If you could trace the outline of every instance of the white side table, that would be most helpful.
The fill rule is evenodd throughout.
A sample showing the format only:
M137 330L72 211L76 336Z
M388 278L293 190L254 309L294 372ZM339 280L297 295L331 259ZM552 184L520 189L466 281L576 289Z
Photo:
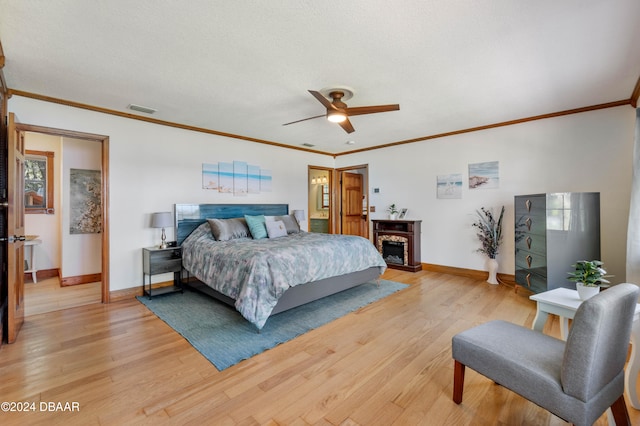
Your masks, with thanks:
M24 242L25 248L28 247L30 248L29 260L27 263L28 268L23 272L32 274L32 279L34 283L37 283L37 277L36 254L36 247L42 243L42 240L38 239L30 240Z
M576 311L582 302L579 298L577 291L565 288L556 288L556 289L530 296L530 299L537 302L537 312L532 327L533 330L542 332L545 323L549 314L554 314L560 317L561 338L565 341L568 334L568 320L573 318ZM629 363L625 372L625 388L627 391L631 405L636 409L640 409L640 400L638 396L636 385L640 368L640 352L637 347L640 342L640 304L637 304L635 311L631 334L631 339L632 349Z

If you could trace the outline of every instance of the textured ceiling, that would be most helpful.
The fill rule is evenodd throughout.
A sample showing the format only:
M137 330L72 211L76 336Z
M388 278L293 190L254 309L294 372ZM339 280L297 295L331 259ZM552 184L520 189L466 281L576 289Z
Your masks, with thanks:
M157 108L152 118L289 145L314 144L314 150L337 153L630 98L640 75L640 1L636 0L518 0L457 1L447 0L261 1L61 0L0 0L0 40L7 60L3 71L10 89L131 113L126 107L132 103ZM307 92L337 85L353 87L355 94L348 102L349 107L400 103L400 111L353 117L354 133L350 134L323 118L282 127L287 122L325 113L322 105Z

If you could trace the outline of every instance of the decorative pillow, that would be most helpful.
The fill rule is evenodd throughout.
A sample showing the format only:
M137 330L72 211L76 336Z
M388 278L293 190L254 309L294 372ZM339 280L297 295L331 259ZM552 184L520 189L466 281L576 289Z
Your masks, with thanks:
M240 238L250 237L248 225L244 218L232 218L230 219L207 219L210 226L213 237L219 241L223 241Z
M287 230L283 221L269 221L265 222L267 233L269 238L274 238L283 237L287 236Z
M300 233L300 228L298 223L294 215L284 215L280 216L265 216L265 222L282 221L286 228L288 234L296 233Z
M268 234L265 225L265 219L264 215L260 215L254 216L244 215L245 219L248 226L251 234L254 239L258 239L267 238Z

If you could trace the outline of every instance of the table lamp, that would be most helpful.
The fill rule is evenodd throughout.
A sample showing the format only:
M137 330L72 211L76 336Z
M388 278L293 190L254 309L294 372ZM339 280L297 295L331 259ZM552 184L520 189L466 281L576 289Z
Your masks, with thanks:
M159 247L161 249L167 248L165 228L173 226L172 220L172 216L171 212L158 212L152 214L151 228L162 228L162 232L161 243Z

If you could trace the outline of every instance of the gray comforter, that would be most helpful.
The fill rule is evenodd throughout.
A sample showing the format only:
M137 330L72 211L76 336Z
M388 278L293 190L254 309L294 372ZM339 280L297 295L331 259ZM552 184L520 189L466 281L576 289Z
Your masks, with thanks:
M234 299L236 309L249 321L259 329L263 327L281 295L289 288L297 285L367 269L371 267L380 267L380 274L385 270L386 264L379 253L370 241L362 237L342 235L311 233L304 232L274 239L258 239L244 238L225 241L216 241L212 236L209 225L205 222L194 231L183 243L183 265L194 276L219 292Z

